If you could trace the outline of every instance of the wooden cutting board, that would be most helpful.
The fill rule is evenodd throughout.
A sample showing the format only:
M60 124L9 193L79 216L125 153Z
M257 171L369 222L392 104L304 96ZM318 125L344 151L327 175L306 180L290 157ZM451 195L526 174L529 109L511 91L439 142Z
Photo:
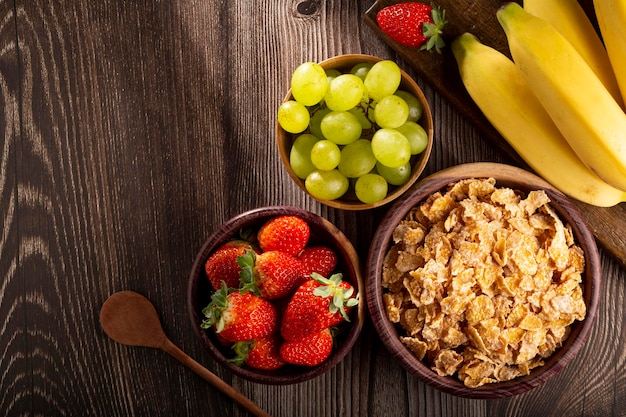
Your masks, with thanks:
M431 53L400 45L384 34L377 25L375 19L376 14L381 8L400 1L388 0L379 0L364 14L364 20L384 40L429 83L462 114L475 124L485 138L493 143L513 158L520 166L529 169L525 163L487 120L466 91L459 76L456 62L450 50L449 45L453 38L465 32L471 32L484 43L510 56L505 35L496 18L496 12L505 2L498 0L437 0L437 4L445 9L448 22L445 28L446 46L442 54ZM626 202L610 208L595 207L578 201L574 202L583 215L600 246L613 255L620 264L626 268ZM588 15L597 27L591 0L579 0Z

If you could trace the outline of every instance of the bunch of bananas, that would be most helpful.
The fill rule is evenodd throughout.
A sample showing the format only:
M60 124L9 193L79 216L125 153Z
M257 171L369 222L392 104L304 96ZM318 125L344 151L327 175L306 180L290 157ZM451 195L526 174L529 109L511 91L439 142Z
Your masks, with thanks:
M513 61L498 51L482 43L468 32L453 40L452 49L464 84L470 95L487 118L531 168L560 190L571 197L596 206L609 207L626 201L626 115L624 108L626 95L626 2L619 0L595 0L594 4L604 42L598 36L584 11L576 0L525 0L523 9L518 3L507 3L498 10L497 17L506 35Z

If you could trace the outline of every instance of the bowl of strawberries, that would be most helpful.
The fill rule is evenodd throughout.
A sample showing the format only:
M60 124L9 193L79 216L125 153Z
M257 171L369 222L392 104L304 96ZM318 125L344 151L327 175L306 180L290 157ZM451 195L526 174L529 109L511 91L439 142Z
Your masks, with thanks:
M254 209L231 218L211 234L200 250L192 267L187 288L188 312L194 329L202 345L218 363L236 375L254 382L278 385L297 383L319 376L338 364L352 348L361 331L365 313L362 276L359 260L353 245L339 229L323 217L299 208L286 206L273 206Z

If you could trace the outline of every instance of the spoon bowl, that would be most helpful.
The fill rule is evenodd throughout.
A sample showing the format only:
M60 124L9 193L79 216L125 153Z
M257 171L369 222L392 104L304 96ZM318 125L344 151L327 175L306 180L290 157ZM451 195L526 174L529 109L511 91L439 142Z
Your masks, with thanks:
M162 348L165 344L167 338L162 327L156 310L151 302L140 294L130 291L122 291L114 294L105 301L100 312L100 323L104 330L110 338L119 343L131 346L140 346L156 348Z

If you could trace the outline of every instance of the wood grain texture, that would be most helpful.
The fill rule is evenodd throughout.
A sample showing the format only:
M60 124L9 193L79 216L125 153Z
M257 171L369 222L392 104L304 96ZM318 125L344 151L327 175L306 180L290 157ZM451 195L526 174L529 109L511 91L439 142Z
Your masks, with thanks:
M360 416L364 415L483 416L626 415L624 299L626 295L626 277L618 262L602 251L604 277L600 313L589 342L566 369L547 384L519 397L489 401L468 400L444 394L408 375L383 347L369 322L365 323L360 339L345 360L321 377L292 386L269 386L246 381L218 367L197 341L186 311L186 283L195 255L209 234L231 216L256 207L279 204L294 205L322 215L346 233L364 262L376 227L388 207L356 213L328 208L305 196L284 171L274 144L275 111L287 89L290 72L300 63L346 53L364 53L394 59L420 83L434 111L435 143L425 174L463 162L486 161L507 162L513 159L490 142L361 19L374 0L230 2L213 0L157 1L86 1L40 2L24 0L0 0L0 251L0 416L245 416L245 412L175 360L154 349L122 346L111 341L98 325L98 313L103 302L115 291L134 290L153 301L167 334L175 344L274 416Z

